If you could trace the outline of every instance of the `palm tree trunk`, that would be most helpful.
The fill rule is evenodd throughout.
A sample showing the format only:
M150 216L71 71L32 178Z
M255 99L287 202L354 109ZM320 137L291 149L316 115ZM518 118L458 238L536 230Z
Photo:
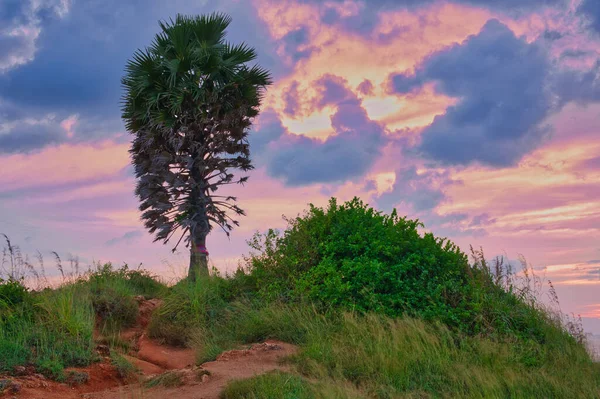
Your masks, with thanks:
M194 227L191 232L191 237L190 262L188 274L188 280L195 281L202 276L208 276L209 272L208 267L208 253L206 249L206 238L210 230L209 222L206 207L206 189L208 182L203 179L202 171L204 170L201 161L205 157L201 154L194 152L191 157L196 161L190 170L190 174L195 183L196 183L191 192L191 209L194 215L193 221ZM196 164L200 159L200 165Z
M200 234L192 238L190 253L190 262L188 274L188 280L195 281L201 276L206 276L209 274L208 265L208 253L206 249L206 234Z

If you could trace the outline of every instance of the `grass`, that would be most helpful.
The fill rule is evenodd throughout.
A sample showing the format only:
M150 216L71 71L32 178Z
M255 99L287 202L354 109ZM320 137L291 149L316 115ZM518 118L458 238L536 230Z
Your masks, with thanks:
M132 379L138 375L139 369L122 355L116 351L111 351L110 358L111 356L111 363L117 371L120 377L126 380Z
M184 385L184 378L183 374L179 371L168 371L148 380L145 384L146 388L151 388L159 386L168 387L176 387Z
M286 298L267 299L257 293L251 272L239 272L227 279L217 275L190 282L185 280L168 288L146 272L124 268L115 270L109 265L66 282L55 289L25 290L18 280L0 281L0 372L10 374L17 365L34 365L38 371L56 380L68 380L63 369L72 366L84 366L96 360L93 336L94 328L100 328L111 346L111 362L125 379L138 372L119 352L128 346L117 338L119 330L129 326L137 313L137 296L163 298L163 305L155 311L149 329L150 336L170 344L192 347L196 350L197 363L213 360L223 351L272 338L296 344L299 352L286 360L292 367L289 373L273 372L246 380L230 382L221 398L489 398L598 398L600 391L600 364L593 363L582 339L582 331L572 322L540 305L532 291L539 285L527 270L525 284L515 285L500 265L488 273L481 253L475 284L484 284L473 299L478 334L441 321L404 315L396 316L374 311L349 311L343 307L327 307L305 298L293 300ZM182 385L182 373L168 372L149 381L145 387Z
M15 366L31 364L35 365L38 371L51 378L63 381L64 377L63 369L68 366L85 366L91 363L95 357L93 350L94 346L93 338L94 314L89 297L71 285L57 290L47 290L31 297L27 303L23 303L0 315L0 359L0 372L12 372Z
M408 397L441 397L454 398L502 397L596 398L600 389L600 364L593 363L584 346L577 339L536 309L524 307L522 317L535 317L536 331L543 331L542 335L523 336L507 334L468 335L439 323L406 317L392 318L372 313L363 314L331 311L325 313L309 304L284 304L277 302L267 303L249 300L228 300L227 280L212 277L195 283L182 282L164 299L169 308L163 308L154 325L165 340L173 342L178 338L167 334L186 330L185 345L196 348L198 363L213 360L222 352L246 344L274 338L299 345L301 351L291 360L300 375L318 383L307 388L307 397L318 397L324 389L332 397L364 397L385 398ZM283 398L288 387L292 392L305 384L276 375L241 383L235 383L225 397L242 398L280 397L259 395L265 383ZM203 309L193 318L189 317L190 302L195 309ZM331 393L331 387L337 387L337 393Z
M299 344L300 352L292 360L301 375L329 386L350 386L363 397L387 398L404 397L455 397L590 398L597 397L600 385L600 365L592 362L585 349L566 333L559 331L544 345L534 341L500 340L478 336L472 337L452 331L443 325L410 318L390 318L374 314L360 315L351 313L324 315L309 307L268 306L256 309L249 305L239 304L230 309L223 319L198 335L196 342L200 359L210 359L216 353L240 344L261 341L267 338L276 338ZM274 384L283 390L281 378L272 377L256 382ZM230 397L254 397L250 394Z
M17 366L32 365L41 373L52 379L63 381L67 378L64 373L64 368L86 366L99 359L94 350L95 344L93 337L95 326L108 337L117 336L119 330L132 324L137 316L137 296L148 298L162 296L167 292L167 287L145 271L130 270L125 267L115 270L109 263L84 274L66 276L62 284L54 288L45 288L33 291L24 288L22 276L9 275L7 280L0 279L0 373L12 374ZM26 266L22 257L11 255L12 270L24 270ZM12 253L20 254L17 247L11 246ZM118 344L117 340L108 340L109 344ZM43 279L38 273L37 278Z
M170 289L169 295L165 297L163 305L154 312L149 328L149 334L151 338L155 338L172 345L190 346L195 332L198 327L210 324L215 318L219 316L221 311L227 307L226 281L219 278L209 278L191 282L183 280Z
M264 375L244 380L237 380L229 383L220 396L221 399L268 399L272 398L291 399L310 399L315 398L314 390L306 380L298 376L279 372L273 372Z
M357 399L364 397L352 387L339 381L314 381L310 382L305 378L296 374L285 373L279 371L275 371L248 379L231 381L225 388L219 397L222 399L270 399L274 398L291 399Z

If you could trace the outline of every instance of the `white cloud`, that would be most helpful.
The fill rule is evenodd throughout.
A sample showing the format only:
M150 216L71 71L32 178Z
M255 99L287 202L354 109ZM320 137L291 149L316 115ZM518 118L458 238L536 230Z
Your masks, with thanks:
M27 64L33 60L37 51L37 41L42 31L42 14L52 15L61 18L68 14L72 0L23 0L15 9L14 15L10 15L6 20L0 22L2 27L0 27L0 74L4 73L21 65Z

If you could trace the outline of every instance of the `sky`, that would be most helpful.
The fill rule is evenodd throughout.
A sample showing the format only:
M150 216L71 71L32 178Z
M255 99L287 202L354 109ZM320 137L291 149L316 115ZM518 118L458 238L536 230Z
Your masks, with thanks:
M244 41L258 50L258 64L271 70L274 79L249 138L255 167L247 184L233 190L248 215L229 238L215 230L207 240L212 264L222 271L235 270L242 255L248 253L246 242L256 231L286 227L282 215L295 217L311 203L323 206L332 196L345 201L356 195L383 212L396 208L401 214L424 221L427 230L455 241L463 250L482 247L488 256L525 257L540 278L553 281L563 311L582 315L586 330L600 334L600 11L599 0L368 0L126 0L0 0L0 229L27 254L39 250L51 265L51 250L64 257L77 256L83 265L98 261L142 266L169 278L184 275L189 260L185 251L171 252L172 247L153 242L140 221L128 151L130 138L120 118L121 79L126 61L136 49L146 47L158 31L158 22L181 14L227 12L233 19L226 38L232 42Z

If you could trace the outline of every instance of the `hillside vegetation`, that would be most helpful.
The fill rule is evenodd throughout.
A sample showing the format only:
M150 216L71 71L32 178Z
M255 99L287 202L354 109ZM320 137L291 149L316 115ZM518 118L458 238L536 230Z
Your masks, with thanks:
M235 274L223 277L217 273L194 282L183 280L169 288L145 271L123 269L115 270L107 265L64 283L60 288L30 291L19 280L7 279L0 284L0 372L11 373L20 365L31 365L52 378L65 379L64 367L94 363L94 328L101 330L109 345L119 347L119 340L109 338L133 323L137 313L135 296L162 298L163 303L154 313L148 329L151 337L166 343L195 348L198 364L215 359L222 351L272 338L298 345L300 351L289 359L291 373L276 372L230 383L222 394L222 398L540 398L598 398L600 391L600 365L591 361L577 323L549 309L536 299L541 281L526 267L517 273L501 261L486 262L482 253L474 250L472 260L450 241L420 232L420 222L377 212L357 199L338 205L333 198L326 209L311 206L304 215L288 220L288 229L257 234L250 242L252 250Z

